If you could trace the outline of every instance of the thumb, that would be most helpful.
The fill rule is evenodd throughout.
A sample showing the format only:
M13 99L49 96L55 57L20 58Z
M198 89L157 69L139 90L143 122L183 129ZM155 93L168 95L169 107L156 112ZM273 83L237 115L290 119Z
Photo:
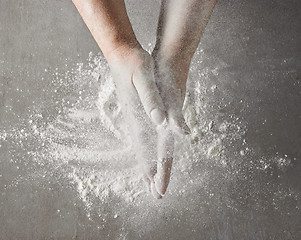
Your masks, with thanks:
M152 62L149 62L149 66L145 67L145 66L135 70L132 78L132 82L137 91L142 104L144 108L146 113L156 125L162 124L166 118L166 114L164 106L157 87L155 82L154 77Z

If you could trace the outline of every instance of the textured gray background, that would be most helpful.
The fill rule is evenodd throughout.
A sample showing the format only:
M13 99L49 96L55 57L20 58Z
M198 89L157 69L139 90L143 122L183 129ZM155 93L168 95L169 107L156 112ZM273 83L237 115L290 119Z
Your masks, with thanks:
M298 0L232 1L219 1L201 41L200 46L208 58L196 67L200 70L223 62L228 65L219 71L223 78L213 78L212 82L218 85L218 94L206 103L213 105L210 115L225 119L229 115L234 114L247 123L246 140L258 155L267 157L276 153L294 159L291 167L285 172L272 172L267 176L254 176L252 181L241 180L231 191L236 200L249 192L245 189L258 187L246 202L241 203L242 211L233 211L224 206L222 211L212 214L198 225L197 221L191 226L187 218L198 218L181 213L175 214L173 221L159 225L150 220L147 229L138 225L136 230L134 225L127 235L129 239L294 239L300 239L300 199L292 201L282 198L280 211L267 207L265 211L260 210L262 205L273 205L272 197L264 192L266 182L279 183L284 188L301 194L300 174L301 146L301 117L300 40L301 4ZM70 1L48 0L0 0L0 127L5 130L15 127L25 119L35 104L46 106L53 93L48 87L53 72L44 70L58 69L62 72L67 71L78 62L85 62L89 52L98 53L99 49ZM19 177L28 174L34 166L27 166L18 170L10 159L27 151L25 145L18 154L7 150L3 142L0 149L0 239L80 239L120 239L114 232L119 232L123 224L119 222L112 222L108 228L102 231L97 228L98 221L91 222L84 215L80 205L74 206L75 193L73 189L64 185L64 180L58 183L45 182L41 185L25 182L14 188L7 187ZM159 8L159 0L128 0L128 11L139 40L147 47L149 43L154 44L156 25ZM44 114L45 118L53 118L56 114L56 109L49 108ZM208 209L194 210L202 215L213 210L208 203ZM227 107L221 108L216 105L219 101L231 102ZM56 215L56 208L64 209L63 218ZM197 68L190 75L190 82L196 77ZM257 200L255 206L250 203L255 195ZM194 63L199 59L196 55ZM242 98L244 103L240 104Z

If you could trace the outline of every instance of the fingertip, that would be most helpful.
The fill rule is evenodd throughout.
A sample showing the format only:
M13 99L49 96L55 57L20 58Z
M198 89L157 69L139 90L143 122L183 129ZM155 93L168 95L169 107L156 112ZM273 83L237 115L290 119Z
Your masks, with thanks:
M167 188L169 184L171 172L172 162L172 158L170 159L164 159L164 161L160 162L158 162L157 171L157 173L154 178L155 180L155 186L158 193L162 196L164 196L166 192Z
M158 193L162 196L164 196L166 192L167 188L168 187L164 187L164 183L163 185L161 180L159 180L155 175L155 186Z
M191 134L191 130L190 129L186 123L184 118L182 116L181 119L172 119L174 120L170 121L171 127L171 129L176 133L180 135L187 135Z
M186 123L182 123L179 127L179 125L175 127L177 128L179 133L182 135L187 135L191 134L191 130L190 129L187 125Z
M164 111L158 108L154 109L153 109L150 114L152 121L157 125L161 125L166 119L166 115Z
M162 196L164 196L166 192L168 185L169 181L169 177L167 181L164 177L155 177L155 183L156 191Z
M158 199L162 199L162 195L158 193L157 189L156 188L155 183L152 182L151 185L151 190L152 194L154 197L154 198Z

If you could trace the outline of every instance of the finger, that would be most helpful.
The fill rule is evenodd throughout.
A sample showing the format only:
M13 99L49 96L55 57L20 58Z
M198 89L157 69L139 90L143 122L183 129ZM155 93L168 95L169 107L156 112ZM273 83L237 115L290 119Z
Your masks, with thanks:
M169 183L172 165L173 160L174 144L174 136L171 130L162 127L158 127L157 129L158 137L158 146L157 144L158 150L157 172L157 173L155 177L155 185L158 192L163 196L165 193L167 189Z
M151 164L145 164L144 168L144 172L147 177L148 178L150 182L154 182L154 176L156 175L157 171L157 166L154 162L153 164L149 165Z
M156 184L152 182L151 185L151 189L152 195L155 197L153 198L160 199L162 198L162 195L159 194L156 189L155 185Z
M157 162L152 160L153 161L148 161L145 159L143 159L143 166L142 164L144 174L143 179L144 182L148 191L151 192L154 198L159 199L163 197L156 191L155 184L154 176L156 175L157 171Z
M155 161L151 161L144 165L144 173L145 179L144 177L145 182L147 182L149 186L150 192L152 193L153 197L157 199L161 199L162 197L157 191L155 185L155 181L154 176L156 175L157 171L157 164Z
M182 113L183 112L178 111L174 111L172 110L168 112L169 120L169 125L173 132L174 132L181 135L187 135L191 133L191 131L186 122Z
M166 85L165 81L163 85L159 80L158 85L159 85L160 93L164 102L167 112L168 118L168 122L170 126L170 127L173 131L174 132L181 135L186 135L190 133L190 130L185 121L182 111L184 98L183 97L182 91L181 89L176 87L177 86L171 87Z
M135 87L137 91L142 104L147 114L152 120L156 125L162 124L166 118L166 115L164 106L154 79L153 66L149 65L148 68L144 67L137 69L134 73L132 77L132 82ZM151 64L153 63L148 63Z
M157 169L157 173L155 176L155 183L156 189L159 194L163 196L166 192L167 188L169 184L170 179L171 171L172 166L173 158L166 158L168 159L163 159L159 161L158 162Z
M145 185L146 190L149 192L151 192L151 183L150 179L146 176L144 174L143 178L142 178Z

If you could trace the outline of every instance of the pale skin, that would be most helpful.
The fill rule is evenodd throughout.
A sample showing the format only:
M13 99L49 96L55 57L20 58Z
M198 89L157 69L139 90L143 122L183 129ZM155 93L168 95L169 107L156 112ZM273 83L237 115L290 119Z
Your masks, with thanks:
M156 44L153 53L150 55L145 51L137 40L127 14L124 0L72 0L104 55L109 64L116 87L117 94L122 107L123 113L131 131L138 157L143 166L142 171L143 179L155 198L160 200L164 195L169 183L173 158L174 134L182 135L189 134L190 130L186 124L182 113L182 109L186 90L186 84L190 63L217 0L162 0L161 9L158 23Z

